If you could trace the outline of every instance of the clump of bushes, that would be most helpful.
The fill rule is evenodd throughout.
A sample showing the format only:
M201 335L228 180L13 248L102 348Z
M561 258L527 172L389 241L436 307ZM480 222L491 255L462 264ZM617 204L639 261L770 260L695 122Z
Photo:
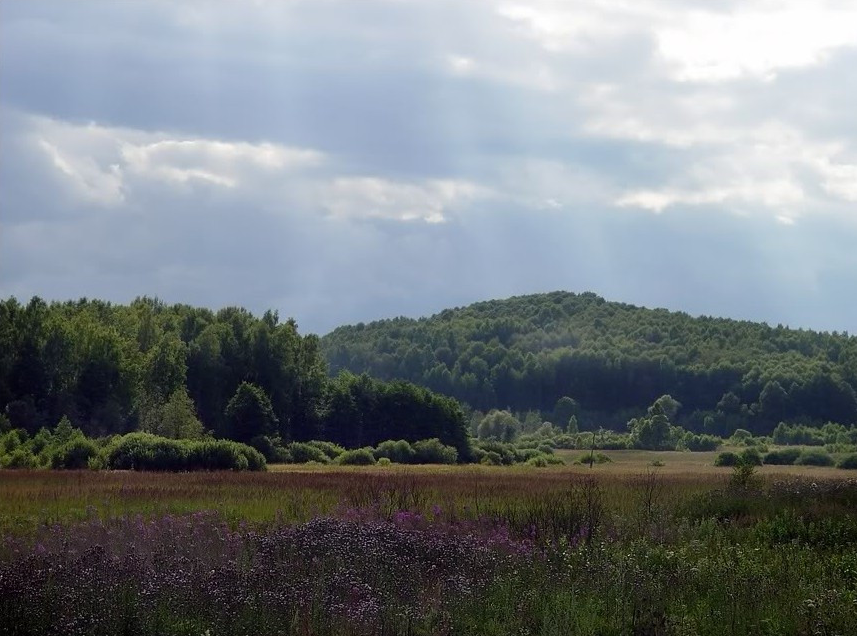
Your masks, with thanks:
M248 470L255 471L266 470L266 458L257 450L247 445L228 440L209 440L203 441L177 440L160 437L146 433L131 433L117 439L106 449L105 464L108 468L119 469L165 471L210 470Z
M586 453L579 456L575 463L582 465L593 463L596 464L612 463L612 459L605 454L600 452L594 454Z
M304 442L293 442L286 447L290 457L291 463L303 463L314 462L322 464L326 464L330 463L330 458L322 449L317 446Z
M416 453L410 443L404 440L387 440L379 444L373 451L374 457L379 460L386 459L391 463L409 464L414 463L416 457Z
M837 464L836 463L837 468L844 469L853 470L857 470L857 453L852 453L841 458Z
M732 467L738 465L740 462L740 458L738 454L730 451L726 451L718 454L713 465L720 467Z
M415 455L415 463L430 464L455 464L458 459L458 452L454 447L445 445L437 438L424 439L413 443L413 448Z
M364 447L362 448L346 450L337 456L336 463L342 465L374 465L376 461L371 447Z
M785 449L774 450L767 453L763 459L764 463L768 465L793 465L801 454L801 449L797 448L783 448Z
M819 449L812 449L810 450L804 450L794 462L797 465L820 466L834 466L834 461L830 454L823 450Z

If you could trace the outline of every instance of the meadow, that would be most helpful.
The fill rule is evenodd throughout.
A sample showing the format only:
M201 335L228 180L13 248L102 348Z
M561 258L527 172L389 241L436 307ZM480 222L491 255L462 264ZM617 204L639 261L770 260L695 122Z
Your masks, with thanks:
M608 451L611 463L557 467L411 466L405 467L271 466L268 472L143 473L119 471L0 471L0 634L594 634L857 634L857 483L833 468L767 465L751 471L713 467L714 453Z

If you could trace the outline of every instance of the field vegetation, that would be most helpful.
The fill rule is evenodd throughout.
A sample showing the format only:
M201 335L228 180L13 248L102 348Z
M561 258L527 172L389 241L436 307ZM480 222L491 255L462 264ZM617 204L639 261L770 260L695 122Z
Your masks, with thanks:
M0 474L0 634L775 634L855 634L857 618L857 481L830 478L833 468L768 464L756 469L714 468L711 453L625 451L605 451L611 462L548 468L471 466L369 466L279 465L264 473L204 472L187 474L110 471L6 471Z

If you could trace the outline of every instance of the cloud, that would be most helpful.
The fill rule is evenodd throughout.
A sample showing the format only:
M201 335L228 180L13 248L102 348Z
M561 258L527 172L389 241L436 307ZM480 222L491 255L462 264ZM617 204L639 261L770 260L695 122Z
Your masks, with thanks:
M451 207L466 204L475 199L489 195L487 190L473 183L456 180L429 180L421 184L399 183L375 177L342 177L334 179L329 185L324 185L322 189L323 204L332 215L347 217L366 217L407 221L422 220L428 223L440 223L446 220L445 215Z
M490 297L560 288L595 291L614 299L699 312L854 330L857 152L854 9L845 4L753 1L607 0L460 3L447 0L224 3L192 2L38 2L6 0L0 11L0 294L101 297L124 301L140 293L205 305L239 304L295 316L306 329L323 331L345 322L401 314L419 314Z

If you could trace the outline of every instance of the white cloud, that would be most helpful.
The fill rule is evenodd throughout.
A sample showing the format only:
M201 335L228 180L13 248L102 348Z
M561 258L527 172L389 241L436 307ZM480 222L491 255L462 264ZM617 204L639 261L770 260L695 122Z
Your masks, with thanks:
M362 217L408 221L420 220L429 223L443 223L450 210L476 199L488 196L490 192L474 183L461 180L432 179L414 183L404 183L376 177L341 177L324 186L323 205L333 215L339 217Z
M545 0L519 4L500 4L497 12L518 27L518 32L537 41L548 52L586 52L604 45L604 42L635 36L650 38L655 44L657 53L668 69L671 78L680 81L718 82L747 76L772 80L780 70L806 67L823 63L834 49L857 45L857 7L840 3L794 0L739 2L729 7L712 7L710 3L694 2L587 0L571 3L554 0Z
M76 194L85 200L106 206L112 206L124 202L124 197L121 170L115 163L105 168L100 166L90 157L64 153L55 145L45 139L38 139L38 145L49 157L54 167L67 178L68 183Z
M677 79L691 81L720 81L749 76L773 79L780 70L807 67L824 62L832 50L845 46L857 46L857 7L818 2L792 1L781 2L740 3L728 14L691 10L678 15L676 23L655 29L659 52L673 68Z

